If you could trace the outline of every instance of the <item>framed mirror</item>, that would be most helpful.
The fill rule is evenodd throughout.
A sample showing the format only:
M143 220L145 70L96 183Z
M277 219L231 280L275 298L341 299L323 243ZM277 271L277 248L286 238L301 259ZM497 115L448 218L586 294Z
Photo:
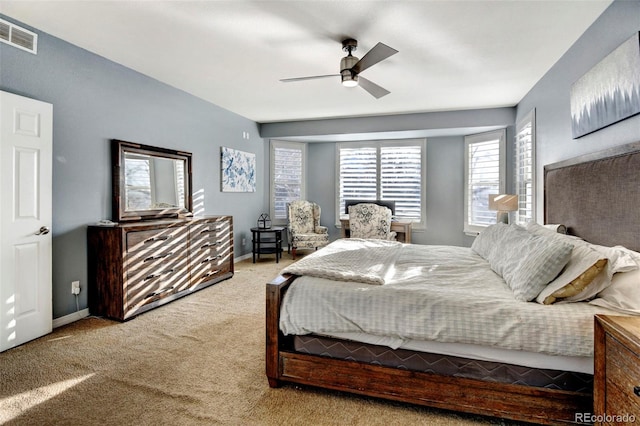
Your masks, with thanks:
M112 140L112 166L113 220L118 222L151 219L167 218L192 215L192 172L191 153L139 144L118 140Z

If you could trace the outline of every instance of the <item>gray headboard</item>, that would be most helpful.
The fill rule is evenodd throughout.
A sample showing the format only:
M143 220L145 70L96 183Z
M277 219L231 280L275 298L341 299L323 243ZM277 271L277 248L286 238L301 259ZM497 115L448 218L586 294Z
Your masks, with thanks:
M569 234L576 235L592 243L610 246L621 245L636 251L640 251L640 141L544 166L544 203L545 223L565 224Z

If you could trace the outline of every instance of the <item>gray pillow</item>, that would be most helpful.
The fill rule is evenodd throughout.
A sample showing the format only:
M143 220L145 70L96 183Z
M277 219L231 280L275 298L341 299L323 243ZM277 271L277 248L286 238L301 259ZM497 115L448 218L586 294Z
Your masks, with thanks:
M497 223L499 224L492 225L486 228L478 234L472 244L471 249L486 260L490 260L491 254L496 248L505 228L508 228L508 225L503 223Z
M492 269L498 274L502 276L513 292L516 299L522 301L531 301L557 276L568 262L571 256L573 245L560 241L529 233L523 228L516 225L497 224L488 228L480 234L471 248L488 261Z

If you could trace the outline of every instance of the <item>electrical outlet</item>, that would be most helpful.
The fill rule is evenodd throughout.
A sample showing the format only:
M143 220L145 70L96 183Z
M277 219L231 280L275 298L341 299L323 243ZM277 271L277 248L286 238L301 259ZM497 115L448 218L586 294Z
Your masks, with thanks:
M244 246L246 243L246 238L242 238L242 245Z
M71 293L75 295L78 295L80 292L80 282L78 281L74 281L70 284L72 284L71 289Z

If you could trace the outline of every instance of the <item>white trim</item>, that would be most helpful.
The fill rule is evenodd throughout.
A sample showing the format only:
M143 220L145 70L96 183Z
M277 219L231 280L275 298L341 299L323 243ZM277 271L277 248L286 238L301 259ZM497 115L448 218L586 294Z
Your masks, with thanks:
M53 319L52 324L52 328L57 328L74 322L89 316L89 310L90 309L86 308L79 311L57 318Z
M241 261L248 259L252 257L252 252L250 252L246 254L241 256L237 257L234 256L234 264Z

